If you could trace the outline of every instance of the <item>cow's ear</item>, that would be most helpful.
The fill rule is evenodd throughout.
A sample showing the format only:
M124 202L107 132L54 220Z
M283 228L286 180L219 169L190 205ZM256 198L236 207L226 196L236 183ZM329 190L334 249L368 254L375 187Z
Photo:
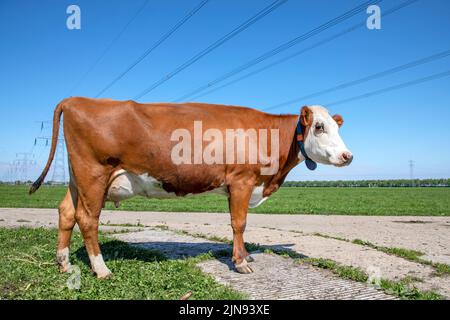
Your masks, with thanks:
M337 114L335 115L334 115L331 117L335 120L339 127L341 127L343 125L344 121L341 115Z
M303 126L308 127L306 126L311 126L313 119L313 113L311 109L307 106L303 106L300 113L300 121Z

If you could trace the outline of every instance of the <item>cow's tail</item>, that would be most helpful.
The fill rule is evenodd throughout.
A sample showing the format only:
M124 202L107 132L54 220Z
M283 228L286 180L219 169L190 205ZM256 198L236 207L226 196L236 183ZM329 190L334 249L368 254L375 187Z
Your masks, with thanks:
M30 188L29 193L30 195L37 191L43 182L49 170L54 157L58 141L60 124L60 119L63 112L63 102L60 102L55 109L54 114L53 120L52 139L51 147L48 160L46 165L38 179L34 182Z

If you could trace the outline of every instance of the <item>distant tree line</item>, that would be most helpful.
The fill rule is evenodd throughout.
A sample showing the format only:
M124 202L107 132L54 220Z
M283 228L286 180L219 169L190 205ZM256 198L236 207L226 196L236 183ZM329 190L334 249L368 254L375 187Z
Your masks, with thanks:
M412 180L408 179L399 179L397 180L349 180L327 181L286 181L283 185L283 187L450 187L450 179L416 179Z
M326 181L288 181L284 182L283 187L450 187L450 179L417 179L413 180L407 179L399 179L397 180L348 180ZM31 185L32 181L22 182L24 181L6 182L0 181L0 184L6 185ZM43 184L46 185L68 185L61 183L48 181Z
M34 182L29 180L27 181L15 181L11 182L11 181L8 182L4 181L0 181L0 185L30 185ZM64 185L68 185L67 181L66 183L50 181L46 181L43 185L60 185L58 186Z

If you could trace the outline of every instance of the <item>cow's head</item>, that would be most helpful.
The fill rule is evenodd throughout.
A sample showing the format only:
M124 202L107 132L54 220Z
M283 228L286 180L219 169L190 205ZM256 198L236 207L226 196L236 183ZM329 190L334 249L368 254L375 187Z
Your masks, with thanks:
M327 110L321 106L306 106L301 109L300 119L301 123L304 127L304 147L307 155L314 161L319 163L339 166L344 166L348 165L352 162L353 156L342 140L338 132L343 123L343 118L339 115L330 116Z

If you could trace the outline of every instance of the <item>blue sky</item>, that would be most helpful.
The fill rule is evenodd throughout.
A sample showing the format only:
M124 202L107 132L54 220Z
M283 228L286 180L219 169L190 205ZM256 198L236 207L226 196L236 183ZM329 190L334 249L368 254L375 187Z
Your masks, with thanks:
M8 163L14 160L17 152L34 152L38 165L30 171L29 178L34 180L49 151L42 142L33 148L34 137L42 135L38 121L51 119L53 110L58 102L69 95L94 96L107 84L197 4L201 0L150 0L148 4L79 86L71 90L140 7L145 0L122 1L2 0L0 4L0 147L0 179L5 176ZM380 5L382 11L382 30L361 28L247 79L202 97L200 101L247 106L262 109L284 101L324 89L446 50L450 49L450 2L446 0L422 0L384 18L383 12L404 1L384 0ZM450 178L450 125L450 77L440 79L376 96L329 107L331 112L343 115L345 123L341 130L342 137L355 156L354 162L347 169L321 166L313 173L302 164L289 175L290 180L339 179L380 179L409 177L408 159L415 160L415 178ZM138 101L171 101L277 46L294 38L361 4L362 0L291 0ZM130 99L272 2L274 0L211 0L190 20L134 69L101 96L115 99ZM304 104L327 104L450 69L450 56L430 63L376 80L276 109L274 113L297 113ZM368 15L364 12L301 43L248 71L263 66L365 20ZM76 3L81 9L81 30L68 30L66 26L66 7Z

